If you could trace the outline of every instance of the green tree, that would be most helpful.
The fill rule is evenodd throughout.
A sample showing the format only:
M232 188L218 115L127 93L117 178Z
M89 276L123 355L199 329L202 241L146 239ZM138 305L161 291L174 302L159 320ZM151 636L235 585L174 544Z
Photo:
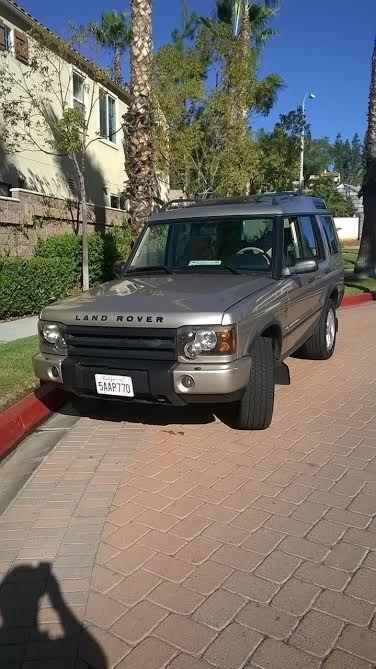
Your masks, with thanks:
M371 80L369 97L368 124L365 142L365 168L362 186L360 193L363 197L364 213L364 220L361 240L358 258L355 267L355 272L361 275L372 277L376 277L376 44L375 44L372 57L371 72Z
M100 45L111 50L113 57L113 69L115 82L120 85L122 84L122 78L121 57L130 45L131 41L131 29L127 20L127 14L123 12L119 14L114 10L107 12L103 12L101 16L101 23L91 22L89 25L89 31Z
M343 182L355 185L360 185L362 181L363 167L363 146L358 134L354 135L350 143L349 139L343 140L341 134L339 133L336 138L333 148L333 160L335 169L341 174L341 178Z
M304 169L304 176L305 184L307 185L311 176L314 175L321 175L333 162L333 147L328 137L320 138L312 138L310 131L308 128L305 140Z
M355 212L354 206L351 198L345 196L339 193L331 176L321 176L316 180L312 189L313 194L324 198L326 201L329 209L334 216L341 217L353 216Z
M184 32L174 31L172 43L160 48L155 57L155 90L169 129L169 143L163 147L169 164L172 183L181 187L186 194L206 196L215 195L240 195L248 192L250 183L256 179L258 163L258 150L249 128L249 116L255 111L267 114L274 102L281 80L276 74L259 81L257 74L260 49L250 49L244 58L244 47L238 35L234 34L233 25L224 12L225 3L220 3L216 18L196 17L185 23Z
M261 131L258 135L258 142L260 153L259 183L256 185L259 190L293 190L298 179L300 154L300 139L303 125L307 133L309 127L304 122L302 108L290 111L287 115L281 115L272 132Z

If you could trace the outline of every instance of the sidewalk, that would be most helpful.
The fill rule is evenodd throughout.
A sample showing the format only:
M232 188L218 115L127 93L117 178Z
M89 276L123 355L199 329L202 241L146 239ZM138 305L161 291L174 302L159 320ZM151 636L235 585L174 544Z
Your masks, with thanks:
M37 334L37 328L38 316L24 318L0 323L0 343L8 342L27 337Z
M376 305L341 311L337 353L329 362L290 359L292 385L278 387L273 425L263 433L234 431L204 410L103 405L72 423L47 427L63 432L60 440L0 518L0 669L337 669L373 669L376 665L376 352L374 343Z

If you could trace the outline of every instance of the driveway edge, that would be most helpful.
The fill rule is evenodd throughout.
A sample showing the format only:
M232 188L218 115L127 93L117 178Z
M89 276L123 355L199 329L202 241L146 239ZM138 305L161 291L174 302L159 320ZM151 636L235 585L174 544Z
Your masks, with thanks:
M39 387L35 391L13 405L0 414L0 459L7 455L11 449L43 420L47 417L61 405L65 398L64 392L53 385L46 383Z
M355 306L363 304L370 301L373 301L375 298L374 294L370 292L371 293L360 294L362 295L356 295L344 297L342 301L340 306L343 308Z

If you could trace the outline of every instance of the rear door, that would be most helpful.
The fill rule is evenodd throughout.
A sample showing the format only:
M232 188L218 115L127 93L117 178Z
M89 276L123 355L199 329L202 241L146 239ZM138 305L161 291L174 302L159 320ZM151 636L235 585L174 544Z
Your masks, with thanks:
M286 284L288 299L288 324L286 336L286 350L291 350L304 340L306 333L310 331L320 317L325 287L324 279L327 262L321 236L315 216L311 215L289 217L284 219L284 259L285 267L291 268L302 260L316 260L318 267L317 271L311 273L293 275L286 280Z

